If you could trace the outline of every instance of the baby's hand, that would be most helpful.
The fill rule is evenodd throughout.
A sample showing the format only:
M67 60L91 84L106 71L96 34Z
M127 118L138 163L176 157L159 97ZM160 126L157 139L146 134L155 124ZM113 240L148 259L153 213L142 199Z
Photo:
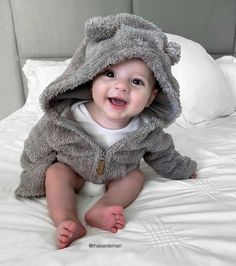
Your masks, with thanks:
M194 172L190 177L190 179L195 179L197 176L196 172Z

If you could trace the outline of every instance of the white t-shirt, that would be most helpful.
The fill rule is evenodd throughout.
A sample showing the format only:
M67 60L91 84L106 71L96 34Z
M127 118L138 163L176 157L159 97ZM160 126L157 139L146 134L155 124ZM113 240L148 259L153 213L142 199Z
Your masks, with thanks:
M109 129L105 128L100 125L92 118L85 105L84 102L77 102L71 106L71 109L72 115L75 121L79 122L82 127L86 133L96 141L100 146L104 148L108 148L128 134L138 129L140 123L140 119L138 116L133 118L127 126L123 128L119 129Z

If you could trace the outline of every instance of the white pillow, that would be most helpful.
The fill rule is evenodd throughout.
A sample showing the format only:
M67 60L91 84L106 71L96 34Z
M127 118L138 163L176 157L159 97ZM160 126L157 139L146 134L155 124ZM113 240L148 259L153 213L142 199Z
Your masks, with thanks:
M23 67L23 71L25 75L27 80L28 90L28 94L26 102L24 106L25 110L35 113L40 118L43 113L40 107L39 102L39 98L41 94L48 84L54 80L60 75L62 74L68 65L71 59L68 59L64 61L50 61L32 60L28 59Z
M168 40L176 42L181 45L181 58L179 63L172 67L173 74L178 81L180 86L180 99L182 106L182 113L176 122L183 126L185 122L195 125L204 121L212 120L218 117L229 115L234 111L234 106L232 94L228 83L221 70L215 61L206 51L201 45L183 37L171 34L167 34Z
M232 93L234 97L234 106L236 110L236 58L232 56L224 56L216 60L217 63L223 72L228 82Z

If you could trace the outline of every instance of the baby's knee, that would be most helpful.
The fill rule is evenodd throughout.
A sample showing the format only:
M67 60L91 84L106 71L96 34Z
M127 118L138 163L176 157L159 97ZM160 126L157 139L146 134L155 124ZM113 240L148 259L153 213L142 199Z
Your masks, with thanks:
M134 180L136 180L140 183L144 183L145 181L145 177L141 170L140 169L136 169L132 171L130 172L132 173L130 173Z
M73 186L75 190L79 190L84 184L85 183L84 179L77 174L71 167L65 164L60 162L57 162L48 167L45 174L45 182L46 186L51 184L60 183L65 183L70 184Z
M77 177L77 176L71 168L65 164L60 162L57 162L48 167L45 174L45 183L63 182L65 181L67 182L71 182L71 180Z

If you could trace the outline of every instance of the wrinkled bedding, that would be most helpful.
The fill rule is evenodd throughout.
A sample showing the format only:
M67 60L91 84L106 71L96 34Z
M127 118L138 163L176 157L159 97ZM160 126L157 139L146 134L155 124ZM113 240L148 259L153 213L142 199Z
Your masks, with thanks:
M28 112L23 107L0 122L0 247L0 265L41 265L50 265L54 266L65 265L110 265L121 265L202 266L236 266L236 260L236 113L217 122L187 129L183 129L175 124L168 129L175 141L176 147L182 154L190 156L198 162L198 178L194 180L172 181L160 177L142 162L141 167L148 177L143 190L135 202L125 210L127 223L124 229L115 234L87 226L88 233L85 237L76 241L68 248L61 250L57 250L55 244L55 228L48 214L45 198L29 199L17 199L13 193L18 183L21 170L19 163L19 159L23 146L23 142L37 118L35 114ZM84 223L83 216L86 211L97 199L82 195L77 195L80 218Z

